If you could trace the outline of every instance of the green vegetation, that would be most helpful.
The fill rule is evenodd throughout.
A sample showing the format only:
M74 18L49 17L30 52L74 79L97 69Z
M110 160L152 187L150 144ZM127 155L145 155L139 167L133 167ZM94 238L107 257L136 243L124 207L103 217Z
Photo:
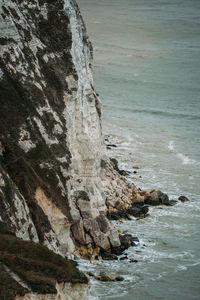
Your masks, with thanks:
M6 271L3 265L0 262L0 299L4 300L9 300L14 299L16 295L22 296L25 295L28 291L24 288L9 275Z
M87 277L81 272L69 261L40 244L36 244L29 241L24 241L11 234L6 228L5 224L0 221L0 241L1 239L0 248L0 278L2 278L0 287L2 292L3 290L5 295L1 295L2 299L12 299L8 297L16 294L16 291L22 294L25 292L25 289L19 286L9 275L5 273L5 269L3 268L3 264L19 276L31 289L34 292L45 294L46 293L56 293L55 284L63 282L82 283L87 283L88 281ZM5 288L6 285L10 288Z

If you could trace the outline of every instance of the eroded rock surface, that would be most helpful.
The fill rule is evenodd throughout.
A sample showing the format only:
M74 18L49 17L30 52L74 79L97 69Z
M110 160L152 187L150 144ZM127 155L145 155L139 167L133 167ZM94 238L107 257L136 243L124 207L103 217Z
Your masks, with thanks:
M68 256L87 252L97 254L99 250L109 251L113 247L118 247L120 243L118 232L105 217L107 209L121 206L128 208L135 187L115 171L106 158L101 126L101 106L100 101L94 89L91 70L92 50L80 12L74 0L38 0L34 1L26 0L2 0L0 6L0 102L1 106L0 115L1 124L0 129L0 220L5 221L18 236L24 239L42 243L54 251ZM105 166L101 167L104 160Z

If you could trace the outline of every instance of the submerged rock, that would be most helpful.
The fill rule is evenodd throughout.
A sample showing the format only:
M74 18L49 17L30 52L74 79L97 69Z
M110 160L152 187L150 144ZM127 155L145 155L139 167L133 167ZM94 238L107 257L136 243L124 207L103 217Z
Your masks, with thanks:
M110 147L116 148L118 146L114 144L108 144L105 146Z
M132 238L134 242L138 242L139 244L139 240L138 237L134 237L134 235Z
M115 280L112 276L111 274L107 274L103 272L102 272L98 275L94 275L94 278L97 280L108 282L109 281L115 281Z
M176 205L178 201L174 200L169 200L168 206L172 206Z
M128 256L124 256L120 258L120 261L125 260L129 259L128 258Z
M118 260L118 259L117 255L110 253L105 252L101 252L100 254L103 260Z
M123 170L119 169L118 163L117 159L113 158L110 158L110 160L111 164L115 171L116 170L120 175L125 176L131 175L130 174L130 172L126 170Z
M123 281L124 279L124 277L122 276L116 276L115 279L115 281Z
M138 260L134 259L130 259L130 262L133 263L138 263ZM137 252L138 252L138 251L137 250Z
M178 199L179 201L184 202L188 202L190 200L185 196L180 196Z
M123 281L124 279L124 277L119 275L115 277L114 278L112 274L108 274L104 272L101 272L101 273L97 275L98 274L94 275L94 277L97 281L98 280L106 282L113 281Z
M126 170L119 170L119 174L123 176L129 176L130 174L130 172Z
M141 201L138 205L134 203L133 203L132 207L128 208L130 209L122 210L118 210L112 211L107 213L107 216L109 220L118 220L123 219L132 220L131 216L135 217L136 218L144 218L148 213L149 209L147 205L144 205Z

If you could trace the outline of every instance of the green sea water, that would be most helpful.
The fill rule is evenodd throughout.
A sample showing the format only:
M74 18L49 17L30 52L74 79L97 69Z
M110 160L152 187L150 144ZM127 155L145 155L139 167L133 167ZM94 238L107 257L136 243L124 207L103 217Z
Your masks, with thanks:
M118 158L121 167L133 171L137 166L137 174L131 173L130 179L143 189L160 189L169 194L171 199L175 199L182 194L188 196L191 201L185 204L180 203L174 207L161 209L151 208L150 217L143 220L126 222L116 225L120 228L138 236L141 241L137 249L131 247L128 251L129 255L139 260L138 264L131 264L127 261L113 262L103 262L92 268L96 271L105 270L123 275L126 279L121 283L105 283L93 282L92 286L91 295L100 299L186 299L200 299L200 236L199 232L200 198L200 0L194 0L86 0L77 0L79 5L91 40L94 47L94 65L93 70L96 90L100 95L103 107L103 126L104 134L119 147L109 151L109 156ZM83 263L82 267L88 268L87 264Z

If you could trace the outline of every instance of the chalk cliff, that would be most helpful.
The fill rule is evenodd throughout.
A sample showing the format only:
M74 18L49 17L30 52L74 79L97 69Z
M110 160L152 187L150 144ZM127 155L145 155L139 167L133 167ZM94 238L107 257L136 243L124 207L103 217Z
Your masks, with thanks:
M97 256L100 250L107 251L120 245L118 232L106 218L107 205L112 208L119 202L129 205L134 186L118 175L110 165L106 156L105 147L102 136L101 119L101 104L94 88L91 70L92 52L92 47L87 35L85 26L75 0L53 0L49 1L41 0L34 1L26 0L2 0L0 8L0 114L0 220L7 223L10 229L14 230L19 238L42 243L54 251L64 256L82 255Z

